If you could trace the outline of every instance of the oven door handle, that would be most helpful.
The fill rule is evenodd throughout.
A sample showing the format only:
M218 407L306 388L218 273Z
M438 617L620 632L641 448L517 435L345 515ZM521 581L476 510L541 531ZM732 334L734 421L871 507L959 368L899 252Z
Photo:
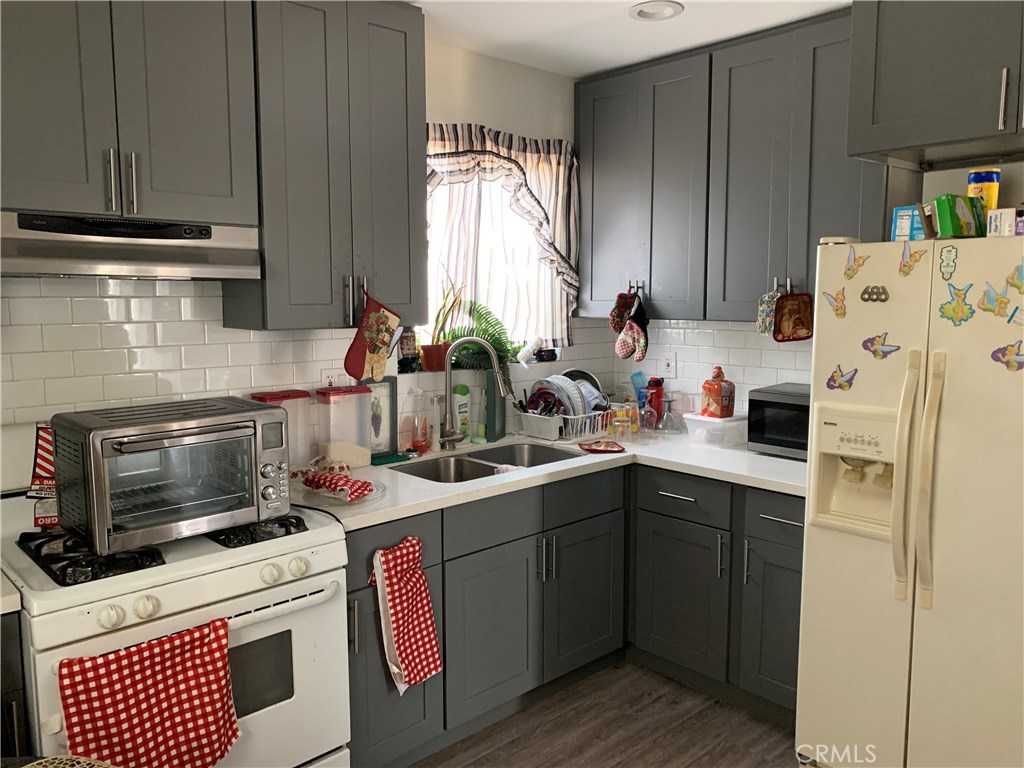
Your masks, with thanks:
M287 615L327 602L336 596L340 588L340 582L331 580L321 592L299 598L267 608L239 615L228 620L228 631L236 631L240 629Z
M113 450L122 454L136 453L182 446L193 445L254 436L255 432L254 428L248 427L240 427L197 434L159 439L150 439L128 438L111 443Z

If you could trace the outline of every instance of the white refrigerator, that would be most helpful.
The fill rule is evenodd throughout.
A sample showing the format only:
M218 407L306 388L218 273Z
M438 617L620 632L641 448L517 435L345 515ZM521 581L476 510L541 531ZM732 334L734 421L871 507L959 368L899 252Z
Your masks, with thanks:
M813 356L812 404L796 723L796 752L820 765L908 766L912 768L1006 768L1024 765L1024 286L1024 237L828 245L819 248Z

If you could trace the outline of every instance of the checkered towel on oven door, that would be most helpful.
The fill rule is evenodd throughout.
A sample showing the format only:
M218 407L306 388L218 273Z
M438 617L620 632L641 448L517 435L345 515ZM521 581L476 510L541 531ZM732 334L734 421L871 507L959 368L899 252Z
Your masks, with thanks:
M228 655L228 620L219 619L202 626L100 656L63 659L59 666L59 684L70 754L107 761L123 768L208 768L223 758L240 735L233 702Z
M377 591L385 653L392 676L401 696L409 686L419 684L441 671L443 667L428 585L422 567L422 543L418 537L405 537L398 546L376 551L373 558L374 568L368 583L378 585Z

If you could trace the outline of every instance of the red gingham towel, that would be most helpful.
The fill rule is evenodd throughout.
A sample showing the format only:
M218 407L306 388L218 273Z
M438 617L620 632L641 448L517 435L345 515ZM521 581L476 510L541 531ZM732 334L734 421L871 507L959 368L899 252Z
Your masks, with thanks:
M317 471L303 475L302 483L306 486L313 489L325 489L335 493L347 492L347 501L351 502L360 499L372 492L374 488L372 483L368 481L357 480L345 474L340 474L330 471Z
M208 768L224 757L239 736L233 700L228 659L228 620L218 619L209 624L101 656L64 659L59 664L59 688L71 754L106 761L124 768Z
M374 568L368 583L379 585L377 590L385 652L393 678L401 696L409 686L419 684L443 669L430 596L425 574L422 569L422 543L417 537L405 537L397 547L379 550L373 555Z

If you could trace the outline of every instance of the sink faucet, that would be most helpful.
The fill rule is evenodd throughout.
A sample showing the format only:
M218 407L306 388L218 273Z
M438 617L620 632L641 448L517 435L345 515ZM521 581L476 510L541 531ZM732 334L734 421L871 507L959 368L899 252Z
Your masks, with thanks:
M490 358L492 367L495 373L495 384L500 396L505 397L510 394L500 373L500 369L495 350L487 341L477 337L463 337L453 342L447 351L444 364L445 381L443 425L439 439L442 450L454 450L455 446L466 437L455 425L452 404L452 364L455 351L465 344L478 344L485 350Z

